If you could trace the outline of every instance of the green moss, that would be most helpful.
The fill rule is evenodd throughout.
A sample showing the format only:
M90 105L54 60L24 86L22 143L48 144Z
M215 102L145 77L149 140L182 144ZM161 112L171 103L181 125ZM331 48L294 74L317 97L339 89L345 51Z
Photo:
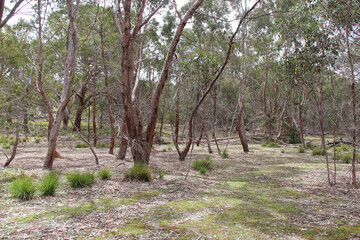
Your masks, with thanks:
M137 219L129 219L126 224L118 228L118 230L116 233L116 235L128 236L135 237L143 235L144 233L150 229L152 229L153 228L143 223L141 220Z

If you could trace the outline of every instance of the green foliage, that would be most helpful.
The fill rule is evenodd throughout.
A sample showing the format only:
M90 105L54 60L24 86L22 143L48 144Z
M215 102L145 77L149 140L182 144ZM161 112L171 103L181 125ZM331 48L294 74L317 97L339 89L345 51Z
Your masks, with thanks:
M281 150L281 153L285 153L285 150Z
M42 196L49 196L54 195L59 186L59 175L55 172L49 172L49 173L45 175L42 179L39 184L39 190Z
M298 152L301 153L305 153L305 147L301 146L298 148Z
M168 146L167 150L171 151L172 149L172 147L170 146Z
M161 179L165 176L166 172L164 170L160 170L158 174L159 174L159 178Z
M2 148L5 149L10 149L10 145L6 144L3 143Z
M108 143L103 143L99 142L101 143L97 143L97 147L105 148L109 148L110 146L110 144ZM87 145L86 147L88 147Z
M312 151L312 155L315 155L313 156L318 155L325 155L325 151L324 151L323 147L315 147Z
M81 173L77 171L66 174L66 177L70 184L72 188L81 188L86 186L90 186L95 182L95 178L94 173L87 172L83 173Z
M278 143L270 141L267 141L261 144L262 147L279 148L280 146Z
M75 148L88 148L88 145L85 143L77 143L75 146Z
M314 147L315 146L311 143L313 142L306 142L305 145L306 149L313 149Z
M221 154L221 157L224 158L229 158L229 153L227 151L223 151Z
M128 181L132 181L134 180L148 182L152 180L152 172L148 165L144 163L135 163L133 168L130 169L124 173L124 180Z
M208 170L206 167L200 167L198 170L200 174L201 174L205 175Z
M18 198L22 200L28 200L32 199L36 189L35 186L34 182L32 177L26 176L13 180L13 181L12 185L10 187L10 191L12 195L14 198Z
M214 164L213 160L210 159L210 156L206 156L206 158L202 160L196 160L192 163L191 167L195 170L199 171L201 174L205 174L208 170L210 170L214 168Z
M35 142L36 143L40 143L41 142L41 138L40 137L36 137L34 138Z
M336 155L336 159L339 160L341 160L345 163L351 163L353 158L353 153L351 152L347 152L349 153L340 153ZM359 160L360 159L360 155L358 154L356 154L355 157L356 160Z
M107 168L104 168L104 169L98 172L97 174L99 177L99 178L103 180L110 179L110 178L112 175L111 171Z
M300 135L297 129L295 128L290 128L287 133L288 141L289 144L296 144L301 143Z

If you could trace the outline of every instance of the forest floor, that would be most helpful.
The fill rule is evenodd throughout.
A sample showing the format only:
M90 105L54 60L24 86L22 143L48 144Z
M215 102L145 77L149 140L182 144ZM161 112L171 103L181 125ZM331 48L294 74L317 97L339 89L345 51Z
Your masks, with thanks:
M9 190L11 182L9 176L23 172L38 179L47 172L41 169L46 151L45 144L27 144L20 146L17 157L7 170L0 170L0 239L360 239L360 190L355 189L350 183L350 165L339 162L337 166L337 185L328 186L324 156L312 156L310 149L304 153L298 153L297 148L291 145L274 148L262 147L258 144L250 144L250 154L242 153L240 145L233 142L228 147L229 158L222 158L216 154L211 154L211 159L215 161L217 167L203 175L189 168L193 159L203 159L208 155L206 146L195 147L185 162L179 162L177 154L172 145L156 145L151 157L151 166L155 179L148 183L123 181L123 173L134 165L129 161L119 161L104 148L96 148L101 164L96 166L90 150L73 148L65 143L59 147L59 151L65 158L55 160L54 169L61 174L61 186L55 196L47 197L35 196L32 200L22 201L11 197ZM66 173L76 170L96 172L106 167L114 173L110 180L98 180L90 187L75 189L70 187L65 177ZM159 178L158 174L161 170L167 172L163 178ZM2 156L0 164L6 160Z

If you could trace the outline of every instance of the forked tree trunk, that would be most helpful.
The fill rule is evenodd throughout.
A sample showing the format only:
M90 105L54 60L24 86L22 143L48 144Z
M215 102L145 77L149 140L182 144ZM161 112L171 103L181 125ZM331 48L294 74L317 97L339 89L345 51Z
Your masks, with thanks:
M57 140L62 119L68 103L71 97L71 91L74 78L77 52L77 32L75 24L75 20L76 16L79 6L80 0L76 0L76 7L74 10L73 1L71 0L66 1L68 5L69 27L69 45L66 54L66 58L63 78L64 80L62 93L58 110L55 117L53 126L50 131L48 146L48 150L44 164L44 169L52 169L54 160L56 156L57 152L56 153Z
M120 1L116 1L116 11L114 17L116 27L122 47L122 79L124 112L124 116L129 139L129 143L134 161L147 163L149 162L150 152L154 137L160 98L163 88L167 80L173 57L175 52L184 28L187 22L192 16L198 7L202 4L203 0L197 0L195 4L189 9L179 25L177 29L166 58L163 67L155 92L153 94L150 106L150 112L147 127L146 138L142 139L142 131L138 130L139 125L136 120L136 111L133 107L133 102L131 98L132 94L132 88L134 80L134 71L135 67L134 60L135 50L134 48L136 40L141 29L154 15L162 6L162 4L143 21L143 17L146 1L143 1L138 9L137 18L133 30L131 28L131 0L122 1L123 11L120 10ZM142 119L137 119L139 122Z

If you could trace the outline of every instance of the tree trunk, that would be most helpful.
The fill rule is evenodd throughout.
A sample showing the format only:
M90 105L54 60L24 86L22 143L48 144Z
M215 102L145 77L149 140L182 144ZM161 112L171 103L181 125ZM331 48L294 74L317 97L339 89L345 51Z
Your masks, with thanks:
M128 145L127 140L127 130L125 121L123 121L121 132L121 138L120 147L117 158L121 160L124 160L126 156L127 148Z
M93 114L93 144L95 148L97 144L97 134L96 117L96 94L97 96L96 89L96 80L95 75L92 80L94 81L92 82L93 88L93 103L92 101L93 108L92 106Z
M114 119L111 108L111 99L109 87L108 78L108 74L107 65L105 57L104 45L103 36L103 31L104 17L105 13L103 13L103 18L100 26L100 30L101 50L101 54L103 67L104 75L105 86L106 90L107 110L109 117L109 118L111 133L110 141L109 154L113 154L115 142L115 132Z
M64 77L63 89L58 110L56 114L53 126L50 131L47 155L44 164L44 169L52 169L54 160L56 156L56 152L57 140L59 133L60 125L67 105L71 97L72 84L74 79L76 59L77 53L77 32L75 24L76 13L77 13L79 6L80 0L76 0L76 7L74 10L72 0L67 1L68 6L69 26L69 45L66 54L66 58L63 79Z
M352 98L351 102L352 108L352 140L353 144L352 169L352 184L353 184L355 188L359 188L359 185L356 178L356 155L357 135L356 137L357 131L357 124L356 103L356 92L355 88L356 83L353 63L351 50L350 45L350 32L349 34L350 28L350 14L351 10L352 0L349 0L348 5L347 12L346 33L346 45L348 60L350 68L351 76L351 92Z
M26 135L27 134L30 132L28 124L28 112L26 109L23 115L23 129Z

